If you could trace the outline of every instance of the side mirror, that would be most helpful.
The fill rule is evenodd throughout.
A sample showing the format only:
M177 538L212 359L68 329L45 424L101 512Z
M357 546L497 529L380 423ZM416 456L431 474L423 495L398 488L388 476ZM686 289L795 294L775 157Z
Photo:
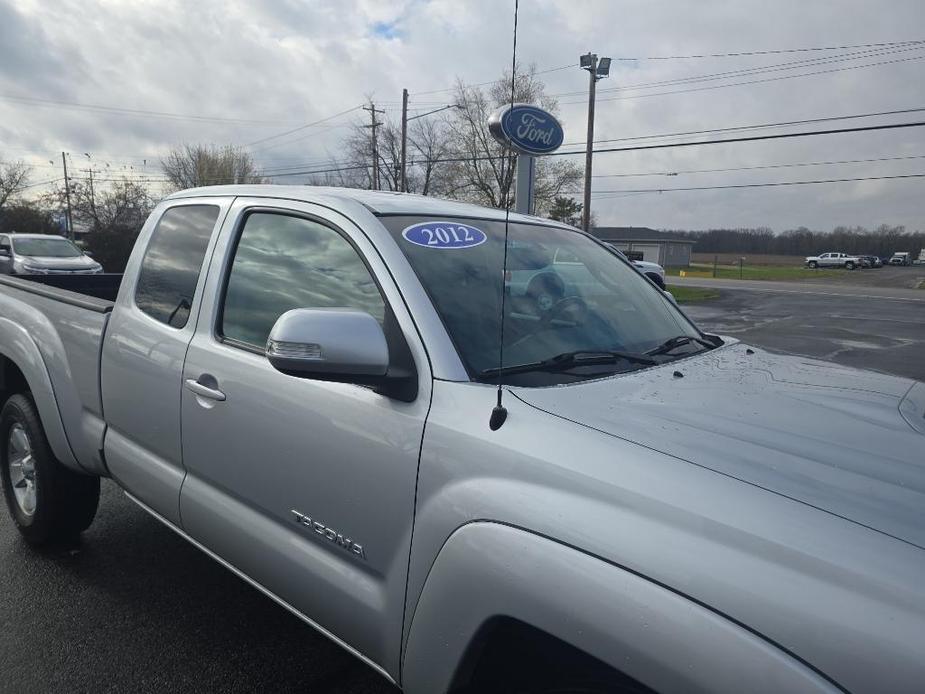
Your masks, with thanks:
M0 247L0 257L10 258L11 257L11 251L9 247Z
M377 385L384 380L389 369L389 349L383 329L375 318L362 310L338 309L293 309L283 314L274 325L268 339L265 353L271 365L279 371L294 376L367 385Z

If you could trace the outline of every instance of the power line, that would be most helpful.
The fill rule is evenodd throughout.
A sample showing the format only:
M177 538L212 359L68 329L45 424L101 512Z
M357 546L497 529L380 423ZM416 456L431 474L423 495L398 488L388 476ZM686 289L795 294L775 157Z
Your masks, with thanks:
M925 121L913 122L823 130L763 135L757 135L733 138L688 142L661 143L618 148L605 148L593 150L596 153L607 153L659 149L692 146L708 145L803 137L875 131L924 126ZM568 152L554 152L545 156L564 156L585 154L584 150Z
M245 144L244 147L249 147L289 135L320 124L334 119L360 109L363 105L357 105L333 115L321 119L295 128L284 132L273 135Z
M908 62L923 59L924 55L886 61L882 61L860 65L809 72L792 75L787 75L748 81L725 84L704 86L687 89L646 94L606 97L598 101L606 101L626 100L687 93L771 82L810 76L835 73L884 65ZM575 101L571 102L561 102L563 106L583 103L583 101Z
M22 186L17 189L18 191L25 190L31 188L49 184L59 181L63 180L63 177L59 177L55 178L49 179L46 180L28 184L29 185Z
M912 108L838 116L834 116L759 124L667 133L595 140L595 144L656 139L674 138L683 136L742 131L843 120L895 115L920 112L925 111L925 106ZM318 166L331 165L340 166L340 162L335 159L316 159L284 165L266 167L262 170L265 174L291 172L300 174L302 169ZM565 146L585 146L584 142L565 143ZM335 169L339 171L344 169Z
M760 129L825 122L905 114L925 111L925 107L913 107L913 108L839 116L822 117L742 126L736 126L690 131L684 131L654 135L637 136L596 140L595 143L617 142L650 139L659 139L693 135ZM585 145L584 142L575 142L564 145L569 146Z
M596 191L595 195L618 194L631 194L654 193L734 189L810 185L834 183L882 180L891 180L925 178L925 173L913 174L844 178L795 181L773 182L711 186L665 188L631 189Z
M563 70L578 67L576 63L572 62L568 64L527 74L537 75L546 74ZM409 92L413 96L419 96L454 91L458 88L455 86L453 87L423 91L419 91ZM476 87L494 84L502 80L497 78L492 80L478 83L463 84L462 87Z
M243 125L268 126L279 126L286 122L223 117L217 116L209 116L127 108L89 104L77 102L47 99L4 94L0 94L0 100L9 101L31 105L72 109L112 113L118 115L160 118L171 120L188 120L200 122L213 122Z
M670 148L709 145L815 136L876 131L925 126L925 121L913 122L811 131L750 136L689 142L680 142L640 145L626 147L593 149L594 153L610 153ZM268 174L267 178L316 174L369 168L363 165L350 165L329 169L295 171L278 174ZM428 163L446 163L497 160L504 159L504 156L487 155L474 157L451 157L432 159ZM565 156L586 154L585 150L565 152L555 152L545 156Z
M761 50L757 51L747 51L707 54L660 56L626 57L612 58L616 61L664 60L675 60L753 56L760 55L781 54L824 51L879 47L918 43L925 43L925 40L910 40L903 41L835 46Z
M921 159L925 158L925 154L904 156L858 159L823 161L776 164L706 169L677 170L660 172L649 172L594 175L594 178L624 178L654 176L672 176L693 174L718 173L787 168L793 168L817 166L883 162Z
M761 74L794 70L805 67L811 67L842 62L856 61L866 57L877 57L906 52L923 50L925 45L914 45L890 50L880 49L854 52L840 55L806 59L775 64L672 79L646 83L628 84L600 90L602 92L620 92L710 81L757 75ZM580 91L553 94L550 96L571 96L582 95Z

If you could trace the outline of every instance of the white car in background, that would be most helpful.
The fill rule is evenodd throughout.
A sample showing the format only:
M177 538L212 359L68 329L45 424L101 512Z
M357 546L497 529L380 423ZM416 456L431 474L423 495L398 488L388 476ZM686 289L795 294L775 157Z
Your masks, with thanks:
M663 290L666 288L665 279L665 270L661 265L652 262L639 260L629 260L633 265Z
M14 233L16 234L0 234L0 274L15 275L47 275L98 274L103 272L103 267L66 238L54 235Z

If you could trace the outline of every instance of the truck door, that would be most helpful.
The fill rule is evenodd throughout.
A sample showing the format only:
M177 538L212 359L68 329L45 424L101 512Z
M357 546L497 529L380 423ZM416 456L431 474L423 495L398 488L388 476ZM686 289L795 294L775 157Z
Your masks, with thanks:
M188 473L180 496L184 530L239 571L392 676L397 674L418 459L430 394L430 375L423 347L394 282L372 244L350 220L328 209L304 203L237 199L225 224L210 273L201 317L187 355L183 377L183 459ZM275 371L263 354L269 331L280 314L297 307L350 307L367 311L381 321L394 314L403 340L414 358L419 377L419 393L415 402L399 402L360 386L299 378Z
M216 198L207 204L175 200L154 211L138 237L105 335L101 367L101 384L104 414L108 427L103 449L109 471L120 485L171 522L179 524L179 492L183 477L180 443L180 404L182 363L195 326L204 280L203 264L213 245L213 230L230 205L231 199Z

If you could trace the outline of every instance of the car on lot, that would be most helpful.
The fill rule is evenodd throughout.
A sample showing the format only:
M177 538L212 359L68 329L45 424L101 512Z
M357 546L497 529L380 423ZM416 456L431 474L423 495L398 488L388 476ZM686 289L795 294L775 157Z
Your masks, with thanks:
M730 337L705 333L632 264L591 236L557 222L423 196L319 187L242 185L176 192L157 205L139 235L123 275L0 277L0 480L12 521L28 544L40 545L76 536L90 525L97 510L101 476L113 479L139 507L411 694L779 692L921 692L925 670L925 383L757 349ZM539 302L518 288L536 271L560 276L564 293ZM22 552L8 552L4 562L26 561Z
M895 252L889 261L889 264L893 266L907 266L911 265L911 254L908 252Z
M864 263L861 256L852 255L836 252L828 252L815 256L805 257L805 265L811 269L831 267L832 268L839 267L851 270L864 267Z
M665 277L665 270L660 264L642 260L631 260L630 262L647 277L652 281L660 288L664 290L666 288Z
M104 272L102 266L67 239L53 235L29 234L0 234L0 274L24 275L31 274L53 275L64 274L96 274Z
M878 256L872 255L859 256L865 264L865 267L874 268L881 268L883 264L882 260Z

